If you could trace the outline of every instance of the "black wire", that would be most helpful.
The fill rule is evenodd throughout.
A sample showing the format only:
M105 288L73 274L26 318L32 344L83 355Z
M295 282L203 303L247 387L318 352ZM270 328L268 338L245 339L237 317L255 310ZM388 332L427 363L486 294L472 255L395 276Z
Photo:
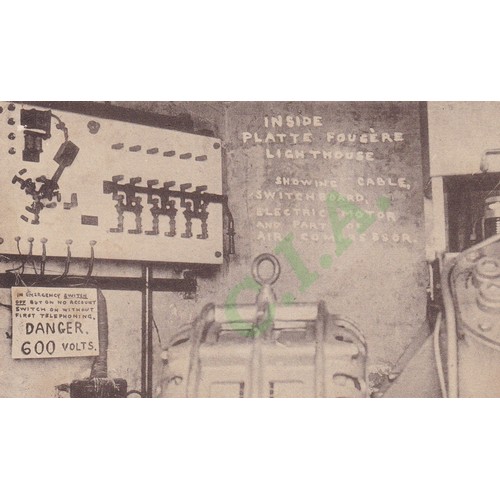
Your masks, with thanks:
M227 256L235 254L235 242L234 238L236 233L234 226L234 219L229 206L227 198L226 198L223 205L223 208L226 214L228 222L227 232L226 233L228 236L228 243Z
M35 273L35 275L38 275L37 268L36 270L36 265L33 254L33 241L31 241L30 244L30 248L29 253L27 259L27 263L31 263L33 269Z
M62 130L64 135L65 141L66 143L69 139L69 133L67 128L64 122L55 114L51 111L51 116L55 118L58 122L58 126L55 127L61 130Z
M61 280L67 277L69 270L71 259L71 252L70 245L67 245L67 254L64 271L61 275L55 277L52 281L53 282Z
M35 273L35 275L38 275L39 274L37 270L35 261L34 260L32 256L31 260L31 264L33 269Z
M91 254L88 271L87 274L85 284L87 284L89 283L93 272L95 257L94 247L95 246L91 245Z
M17 239L16 242L17 248L19 255L21 258L21 263L18 267L11 269L7 269L6 272L12 273L16 273L20 270L22 271L21 272L17 274L24 274L25 264L26 264L27 256L23 256L21 252L20 245L20 239Z
M153 316L152 315L152 319L153 325L156 331L158 339L159 344L161 349L164 350L163 345L162 347L162 342L158 327L155 320Z
M1 303L0 302L0 306L6 308L10 310L12 310L12 305Z
M6 272L9 273L18 273L19 270L22 269L21 273L18 274L23 274L24 272L24 263L21 264L21 265L15 268L11 269L7 269Z
M67 253L67 257L64 270L62 276L61 274L61 278L63 278L67 276L69 272L69 270L71 259L71 250L69 244L68 246Z

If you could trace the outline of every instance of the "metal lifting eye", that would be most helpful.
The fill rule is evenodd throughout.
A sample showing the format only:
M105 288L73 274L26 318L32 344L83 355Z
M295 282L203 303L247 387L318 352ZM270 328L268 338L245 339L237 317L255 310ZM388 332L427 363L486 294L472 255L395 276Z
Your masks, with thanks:
M255 258L252 264L251 272L253 277L258 284L263 285L271 285L275 283L279 277L281 270L279 262L277 258L273 255L268 253L264 253ZM259 270L262 263L267 261L272 263L273 269L273 273L268 277L262 277Z

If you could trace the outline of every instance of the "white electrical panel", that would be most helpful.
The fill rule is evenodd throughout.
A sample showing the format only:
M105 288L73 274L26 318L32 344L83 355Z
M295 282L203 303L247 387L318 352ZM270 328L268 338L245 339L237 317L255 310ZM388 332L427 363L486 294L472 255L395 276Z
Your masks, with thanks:
M31 250L34 255L41 255L45 247L46 255L66 257L69 245L72 257L89 258L93 244L96 258L147 261L221 264L223 259L223 214L221 142L214 138L62 111L46 110L39 106L0 102L0 166L1 186L0 209L2 216L0 231L0 254L27 254Z

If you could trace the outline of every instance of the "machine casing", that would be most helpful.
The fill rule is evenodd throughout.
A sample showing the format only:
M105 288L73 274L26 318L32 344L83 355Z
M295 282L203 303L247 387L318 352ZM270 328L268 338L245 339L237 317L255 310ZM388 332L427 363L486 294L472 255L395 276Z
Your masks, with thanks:
M191 327L178 334L164 354L165 368L162 388L164 397L363 397L367 396L366 375L366 344L356 325L348 319L328 313L323 303L307 304L274 305L273 326L266 332L252 332L249 326L257 315L257 305L242 305L235 308L207 306Z

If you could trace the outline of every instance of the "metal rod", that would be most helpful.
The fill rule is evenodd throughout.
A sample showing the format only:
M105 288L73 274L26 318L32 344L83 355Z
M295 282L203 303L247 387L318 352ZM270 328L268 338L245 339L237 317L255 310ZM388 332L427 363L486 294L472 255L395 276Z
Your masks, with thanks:
M148 342L148 370L147 374L148 388L147 397L153 397L153 323L154 319L153 314L153 292L150 283L153 277L153 267L149 265L147 267L150 271L150 275L148 278L147 286L148 306L147 312Z
M153 394L153 386L152 382L153 376L153 321L152 298L152 291L151 284L153 271L151 266L147 264L142 267L142 278L144 282L144 287L142 290L142 364L141 368L142 378L141 382L142 388L142 393L147 398L152 398Z
M145 272L145 268L148 266L143 266L142 273L142 281L144 285L144 288L142 288L141 297L142 300L141 305L141 392L143 397L148 397L147 390L147 343L147 317L146 319L147 302L145 286L146 281Z
M325 336L327 313L325 303L321 301L318 307L318 315L315 324L315 334L316 338L315 347L315 394L317 398L325 398Z

